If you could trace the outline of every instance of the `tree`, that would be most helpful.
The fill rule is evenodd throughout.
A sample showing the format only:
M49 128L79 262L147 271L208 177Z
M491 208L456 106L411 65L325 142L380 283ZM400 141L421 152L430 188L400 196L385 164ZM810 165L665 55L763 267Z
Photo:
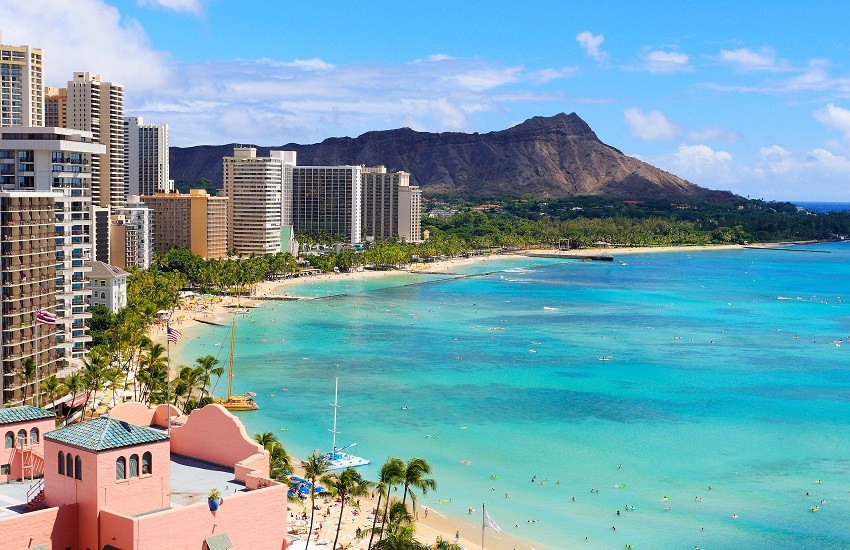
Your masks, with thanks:
M84 383L80 373L73 373L64 379L63 384L65 390L72 395L72 404L76 398L80 391L84 389Z
M117 404L115 395L116 391L119 387L123 388L125 381L124 374L122 370L118 368L110 367L105 370L103 376L103 381L107 387L111 389L112 393L112 397L111 402L113 407Z
M404 474L404 495L402 501L403 505L406 501L406 497L410 491L413 507L415 510L416 502L415 492L414 494L410 488L417 488L421 490L424 496L428 490L435 490L437 485L435 480L430 478L425 478L424 476L431 473L431 467L423 458L412 458L406 463Z
M23 380L23 384L22 388L23 392L22 403L24 406L26 403L29 385L31 384L34 377L35 376L36 366L35 360L31 357L27 357L22 361L21 366L18 372L19 377Z
M291 457L280 442L272 432L264 432L263 434L254 434L254 439L264 447L269 452L270 458L270 477L276 480L289 483L288 474L292 471L291 464Z
M46 400L51 403L56 399L61 385L55 374L41 381L41 390L44 395Z
M93 348L90 352L87 358L83 359L82 381L85 389L89 391L92 398L103 388L104 374L108 367L107 359L102 353L100 348ZM91 416L93 417L97 401L93 399L92 404Z
M414 539L415 529L412 516L403 503L395 500L389 508L388 519L387 534L386 538L379 541L373 546L373 550L427 550L428 547L420 543Z
M389 502L389 492L392 486L399 484L403 481L405 467L404 463L401 459L394 457L389 457L386 462L382 465L379 478L377 485L378 493L378 499L373 520L372 530L367 548L371 548L374 534L376 530L376 525L380 510L381 500L384 496ZM387 514L385 509L384 515Z
M336 477L329 483L329 487L339 496L341 505L336 533L332 548L337 548L337 545L343 512L346 502L355 497L362 497L369 494L369 489L373 483L363 479L358 471L353 468L349 467Z
M305 478L311 481L310 489L311 511L307 543L305 550L309 544L309 538L312 533L314 521L315 503L316 487L317 481L327 482L331 480L327 475L328 469L330 465L324 455L320 455L315 452L307 460L300 463L304 469Z
M198 357L196 361L196 366L199 371L201 380L203 384L201 399L207 395L207 388L210 384L210 378L214 375L220 378L224 372L224 368L215 366L219 364L219 360L215 357L209 354L202 357Z

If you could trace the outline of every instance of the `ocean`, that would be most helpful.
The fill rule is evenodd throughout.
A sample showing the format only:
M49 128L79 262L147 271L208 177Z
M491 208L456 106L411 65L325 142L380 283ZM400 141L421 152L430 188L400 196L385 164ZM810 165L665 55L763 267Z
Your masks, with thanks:
M436 512L456 518L462 532L477 541L481 526L478 513L483 502L495 523L539 549L586 548L843 548L850 547L850 444L850 243L830 243L782 250L743 250L615 255L614 263L522 258L495 259L459 270L476 276L458 278L405 274L365 280L313 281L285 288L291 294L334 297L267 304L236 320L236 391L255 391L262 410L239 414L250 433L273 431L295 457L330 449L334 379L339 376L338 446L356 442L352 452L374 461L363 473L373 480L387 456L426 458L439 487L418 500ZM210 352L226 364L230 327L204 327L197 338L182 341L171 354L186 362Z
M844 202L825 202L803 201L791 201L797 206L815 212L825 213L832 212L842 212L850 210L850 203Z

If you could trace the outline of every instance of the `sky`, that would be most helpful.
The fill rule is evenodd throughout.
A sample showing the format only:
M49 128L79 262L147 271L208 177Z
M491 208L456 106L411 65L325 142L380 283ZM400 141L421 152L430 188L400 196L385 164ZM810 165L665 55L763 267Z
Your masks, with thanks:
M240 143L274 146L403 127L424 131L488 132L507 128L532 117L575 112L587 122L604 143L705 187L768 200L850 201L850 42L847 38L850 2L748 1L490 1L207 0L0 0L0 30L5 44L26 44L43 49L46 85L63 86L75 71L89 71L125 86L125 115L144 117L145 123L168 123L172 145Z

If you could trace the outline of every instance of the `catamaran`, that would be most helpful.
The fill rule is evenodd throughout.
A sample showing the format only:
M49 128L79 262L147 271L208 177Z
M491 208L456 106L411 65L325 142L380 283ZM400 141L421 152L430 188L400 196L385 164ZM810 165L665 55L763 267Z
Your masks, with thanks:
M329 465L328 470L336 470L366 465L370 463L368 459L360 457L345 452L343 452L357 445L353 443L343 447L338 448L336 445L336 436L338 435L337 426L338 392L338 376L335 385L335 391L333 429L328 431L333 433L332 451L325 454L325 458Z
M222 406L231 411L238 411L255 410L259 408L253 398L257 395L253 392L248 392L241 395L236 395L232 394L233 365L234 353L235 331L235 318L232 323L231 334L229 368L227 395L227 399L214 399L214 403Z

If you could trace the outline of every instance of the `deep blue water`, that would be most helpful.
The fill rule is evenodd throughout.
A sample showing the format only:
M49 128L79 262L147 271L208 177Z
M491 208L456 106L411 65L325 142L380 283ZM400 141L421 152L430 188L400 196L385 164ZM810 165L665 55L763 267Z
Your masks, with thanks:
M824 213L831 212L841 212L850 210L850 203L844 202L822 202L800 201L792 201L796 206L804 208L811 211Z
M272 303L237 321L236 389L257 391L262 410L241 415L250 432L274 431L296 457L330 447L334 377L340 377L340 443L357 442L356 452L380 464L387 456L424 456L432 465L440 487L419 501L465 525L467 507L478 509L483 501L500 526L542 548L694 548L850 548L850 434L850 308L850 243L829 243L787 251L759 250L659 253L619 257L611 263L521 259L492 261L469 271L499 271L488 275L440 281L435 276L393 275L379 281L312 282L286 291L313 296L346 293L335 298ZM184 361L208 352L226 354L229 328L210 327L178 350ZM366 468L367 477L375 475L378 466Z

